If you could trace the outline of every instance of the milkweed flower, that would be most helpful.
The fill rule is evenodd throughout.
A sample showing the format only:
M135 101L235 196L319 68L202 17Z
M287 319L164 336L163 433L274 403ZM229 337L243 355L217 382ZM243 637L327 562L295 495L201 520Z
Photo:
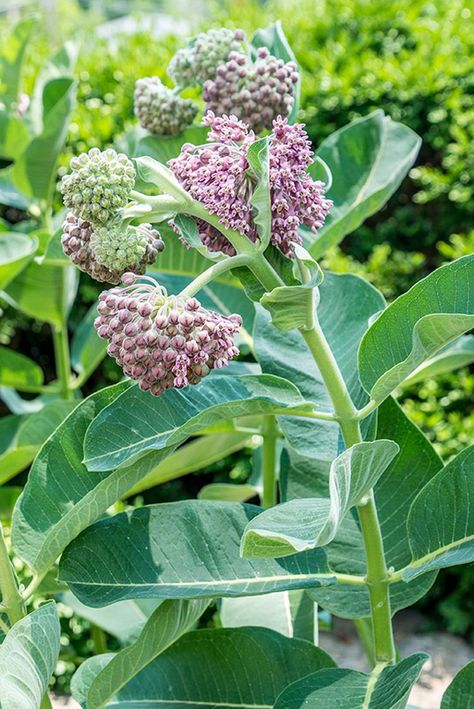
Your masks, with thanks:
M209 212L216 215L225 228L231 228L246 236L252 241L256 241L258 234L253 215L251 198L260 178L252 169L247 156L249 148L257 139L253 131L235 116L216 117L213 112L207 112L203 122L210 127L207 144L196 146L189 144L184 145L179 156L169 162L170 167L184 188L196 200L202 203ZM289 125L286 119L279 117L273 121L273 130L269 137L269 181L271 208L271 242L287 257L293 256L295 244L303 243L298 229L303 223L315 233L321 227L332 203L324 197L324 183L312 179L307 170L313 159L310 142L302 124ZM221 251L231 256L234 252L232 245L219 231L202 220L196 220L202 242L212 251Z
M299 76L295 61L285 62L272 56L267 48L263 47L257 50L257 57L255 63L243 52L230 52L226 62L217 67L215 76L203 84L203 96L207 110L211 110L217 115L233 114L250 126L257 133L272 127L272 121L278 116L288 117L294 104L294 95Z
M75 215L95 225L104 224L112 218L118 210L127 204L130 194L134 187L136 174L133 164L127 156L112 149L101 151L97 148L93 148L87 152L71 159L72 172L64 176L60 184L64 205L73 211Z
M143 224L137 227L130 226L124 227L119 224L110 224L100 227L96 227L70 212L63 225L62 245L65 253L80 270L85 272L98 281L115 284L120 283L123 273L132 270L138 274L144 274L147 266L155 262L157 255L163 251L165 245L161 239L158 231L154 229L148 224Z
M241 30L232 30L225 28L213 29L206 32L198 34L190 46L179 50L173 57L168 68L168 73L175 83L182 88L202 83L214 77L218 66L226 61L231 51L242 51L242 44L245 39L245 33Z
M182 388L190 384L196 384L213 369L220 369L239 353L233 342L242 322L240 315L225 316L204 308L196 298L179 295L168 295L166 289L147 276L140 278L130 272L123 276L124 287L112 288L99 296L98 315L95 324L99 336L109 342L107 351L130 378L138 381L141 389L157 396L171 388Z
M198 110L197 106L193 101L176 96L172 90L162 84L158 77L146 77L137 80L134 95L134 112L142 127L154 134L173 135L179 134L193 122Z

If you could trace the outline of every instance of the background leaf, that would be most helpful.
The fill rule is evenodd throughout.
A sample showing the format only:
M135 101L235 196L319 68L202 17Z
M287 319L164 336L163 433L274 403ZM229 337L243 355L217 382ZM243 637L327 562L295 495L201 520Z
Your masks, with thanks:
M0 69L1 83L0 93L3 101L8 107L11 102L17 102L21 88L21 79L23 64L29 39L32 33L37 21L35 17L25 17L16 24L4 43L1 49Z
M370 216L380 210L396 190L414 162L420 148L421 140L409 127L391 120L381 109L355 120L332 134L322 142L316 154L326 162L333 176L332 186L327 195L334 203L323 225L316 237L308 235L308 241L312 240L309 250L317 260L331 247L335 246L348 234L352 232ZM318 164L314 163L311 169L316 180L323 178L318 173Z
M272 631L259 628L198 630L184 635L121 690L111 705L118 708L132 705L151 706L158 700L160 704L185 705L190 707L215 706L247 707L254 706L269 709L283 688L297 679L320 668L334 666L330 657L321 650L302 640L286 638ZM100 657L84 663L73 679L73 696L84 705L90 679L90 665L97 662Z
M0 705L6 709L17 707L24 709L38 709L48 685L49 679L56 665L60 647L60 627L55 603L47 603L15 624L0 647Z
M4 289L28 263L32 258L37 247L37 241L24 234L18 233L2 232L0 235L0 288Z
M0 346L0 386L12 387L24 391L41 386L43 382L43 373L40 367L34 361L23 355L6 347Z
M474 325L474 291L472 284L474 277L474 254L444 265L417 283L406 293L395 300L370 327L361 342L359 353L359 369L362 383L375 401L381 401L419 366L442 347Z
M279 560L245 560L240 558L239 550L242 533L248 521L260 512L261 508L245 504L188 500L180 502L147 506L97 522L76 538L63 554L60 566L60 579L68 583L74 594L87 605L102 605L129 598L195 598L199 597L251 595L311 586L335 581L326 565L324 552L320 549Z
M460 670L454 678L446 690L443 696L440 709L474 709L474 694L472 690L474 685L474 660Z
M97 367L106 355L107 343L99 337L94 326L94 321L98 315L96 302L94 303L76 329L71 344L71 363L76 372L81 375L81 379L85 381L88 377Z

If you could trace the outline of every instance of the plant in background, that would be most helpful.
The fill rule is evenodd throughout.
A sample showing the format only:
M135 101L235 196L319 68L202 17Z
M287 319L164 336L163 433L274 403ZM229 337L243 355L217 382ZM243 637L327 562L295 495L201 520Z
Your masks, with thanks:
M447 371L471 358L464 334L472 327L474 258L469 254L443 266L387 306L381 294L361 277L322 272L316 260L387 202L414 161L421 141L413 132L377 111L328 137L312 157L304 128L292 117L274 117L270 134L259 138L238 117L207 115L204 126L192 128L191 136L142 136L129 157L95 151L74 160L61 188L71 214L62 233L44 236L45 256L36 256L34 276L19 282L29 265L13 260L15 272L8 289L29 304L39 297L38 283L54 263L54 276L72 273L68 253L92 274L122 285L105 291L71 343L76 377L70 374L64 319L58 344L59 380L47 389L55 397L80 396L80 388L107 351L122 366L126 379L72 405L37 453L11 523L11 549L32 573L26 588L18 584L4 538L0 537L0 622L4 637L0 649L0 702L3 707L48 707L47 684L59 654L60 629L54 601L33 609L37 591L55 575L82 612L115 634L122 647L117 653L101 653L83 663L73 679L73 695L85 708L160 703L289 709L305 706L399 709L403 707L427 657L421 653L399 659L393 637L392 615L422 597L434 582L439 569L473 560L473 447L464 449L445 466L427 439L405 415L394 398L402 383L422 379L426 371ZM117 501L215 461L250 442L255 446L252 475L246 483L205 486L197 498L116 511ZM368 674L338 667L317 645L317 608L354 620L372 668ZM474 668L472 662L458 674L444 696L443 707L466 707ZM288 45L278 24L256 33L254 48L265 46L277 60L288 60ZM162 238L167 247L141 278L147 248L159 253ZM31 371L31 364L7 368L14 353L2 354L8 371ZM255 361L235 361L242 341ZM202 628L211 608L218 620L213 627ZM128 621L138 606L141 620Z

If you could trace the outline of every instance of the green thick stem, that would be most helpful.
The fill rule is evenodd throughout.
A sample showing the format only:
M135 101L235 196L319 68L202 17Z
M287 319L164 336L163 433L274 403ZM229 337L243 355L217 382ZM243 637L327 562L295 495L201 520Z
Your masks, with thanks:
M71 377L69 345L67 329L66 325L54 326L52 330L57 375L60 387L60 392L63 399L68 400L72 398L72 392L70 384Z
M367 573L366 580L369 591L373 631L373 639L376 661L394 663L396 658L391 618L388 573L386 565L381 532L373 492L371 491L365 504L358 506L358 510L365 550L367 565ZM345 443L347 448L362 441L356 410L350 397L336 361L318 323L312 330L302 333L312 353L324 380L333 404L336 417L339 422Z
M181 295L188 297L195 295L198 291L220 275L234 268L249 265L250 256L246 254L242 254L227 258L222 261L216 263L197 276L189 285L182 290Z
M264 415L263 420L262 433L263 437L262 463L263 475L263 492L262 501L263 507L268 508L274 506L277 500L276 487L277 455L277 443L279 435L276 419L273 415Z
M25 610L23 600L21 596L13 567L9 557L1 523L0 524L0 588L2 596L2 604L9 619L12 625L23 618L25 614Z

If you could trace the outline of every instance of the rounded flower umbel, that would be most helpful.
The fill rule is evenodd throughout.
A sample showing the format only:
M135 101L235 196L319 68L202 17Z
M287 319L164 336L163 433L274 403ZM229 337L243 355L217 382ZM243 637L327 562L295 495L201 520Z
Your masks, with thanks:
M87 153L83 153L70 161L72 172L63 177L60 186L63 198L64 205L73 211L76 216L86 220L93 224L104 224L112 218L118 210L127 204L130 194L134 187L136 174L133 164L125 154L117 153L112 149L101 151L97 148L93 148Z
M242 44L245 39L245 33L241 30L234 31L226 28L212 29L204 33L198 34L191 46L183 48L176 53L169 64L168 72L175 83L182 88L202 83L215 76L217 67L226 61L230 52L235 51L242 51Z
M208 144L197 146L185 143L178 158L169 161L169 165L180 182L193 198L201 202L211 214L216 214L224 227L233 229L248 237L252 242L257 240L257 230L253 217L251 198L259 178L252 170L247 157L248 148L256 139L255 134L235 116L217 117L210 111L204 118L204 123L210 126ZM285 119L278 117L273 123L273 129L269 139L269 182L272 220L271 241L286 256L293 256L295 244L303 243L298 229L303 223L315 232L321 227L333 202L324 198L324 186L322 182L313 180L306 170L313 160L310 142L302 125L289 125ZM228 240L215 228L200 220L196 220L202 242L211 250L233 255L234 249Z
M239 315L224 316L216 312L205 309L196 298L182 295L168 295L166 290L149 277L140 278L130 272L123 276L124 287L113 288L100 294L98 308L99 316L95 322L99 336L109 342L107 351L130 378L138 381L141 389L157 396L171 388L182 388L190 384L196 384L213 369L220 369L239 353L233 342L242 322Z
M243 52L231 52L226 62L216 68L216 76L204 83L203 94L207 109L218 115L232 114L245 122L257 133L272 127L272 121L279 116L285 117L289 115L294 103L294 95L299 76L295 62L285 62L272 56L266 47L258 49L255 63Z
M70 213L63 224L62 246L65 253L78 268L87 273L96 280L115 284L120 283L123 273L132 270L139 275L145 273L147 266L154 263L158 254L163 251L164 245L159 233L148 224L143 224L137 227L112 223L101 227L94 227L88 222Z
M193 122L198 110L197 106L193 101L176 96L172 90L163 85L158 77L145 77L137 81L134 96L134 111L142 127L155 134L172 135L179 134Z

